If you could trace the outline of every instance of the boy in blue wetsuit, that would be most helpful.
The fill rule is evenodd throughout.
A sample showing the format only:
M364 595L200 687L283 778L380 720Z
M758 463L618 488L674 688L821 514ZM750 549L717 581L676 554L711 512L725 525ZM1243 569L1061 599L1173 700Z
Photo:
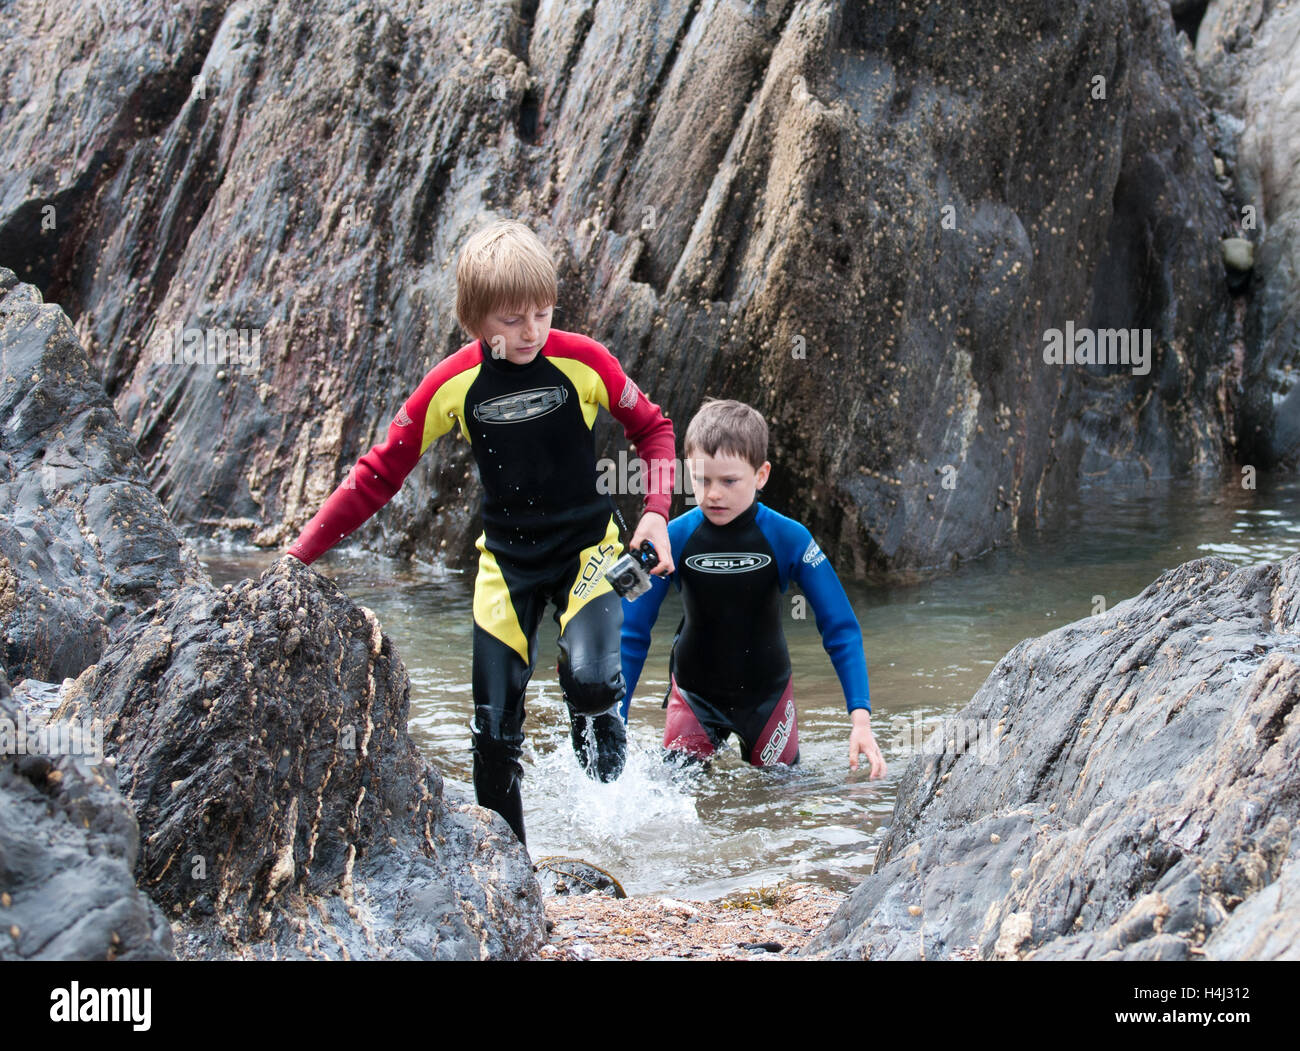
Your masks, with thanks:
M669 576L653 576L651 590L634 601L625 601L621 651L626 690L622 705L624 719L648 651L651 631L671 579L681 591L686 615L672 653L664 748L705 759L733 732L739 737L744 758L756 766L798 762L799 750L790 661L782 628L783 596L791 581L798 583L812 606L823 642L841 682L850 716L849 768L856 771L859 755L867 756L872 780L885 776L887 768L871 729L867 673L859 624L836 574L805 526L764 506L755 498L770 474L767 424L755 409L738 401L709 399L687 429L684 449L698 506L668 523L668 534L677 568Z

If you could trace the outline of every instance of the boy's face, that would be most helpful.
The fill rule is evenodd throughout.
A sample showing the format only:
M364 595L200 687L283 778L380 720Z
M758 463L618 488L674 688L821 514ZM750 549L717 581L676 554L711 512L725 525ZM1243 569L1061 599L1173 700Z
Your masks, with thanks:
M705 517L714 525L725 525L749 508L755 498L757 490L764 486L770 473L771 464L767 460L756 470L748 461L736 455L719 450L717 455L710 456L697 449L687 449L687 463L691 478L694 495Z
M545 344L548 337L553 307L534 305L517 308L504 307L490 311L482 323L478 337L482 340L488 354L515 364L527 364L535 358Z

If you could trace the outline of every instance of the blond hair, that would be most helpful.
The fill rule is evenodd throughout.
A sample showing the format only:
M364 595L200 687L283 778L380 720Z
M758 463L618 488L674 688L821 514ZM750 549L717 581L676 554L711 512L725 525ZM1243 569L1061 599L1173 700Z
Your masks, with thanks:
M557 299L556 271L551 255L534 232L521 221L510 219L499 219L473 233L464 244L458 259L456 275L457 284L456 313L462 328L476 337L488 313L497 310L514 310L537 306L553 306Z
M683 447L688 457L694 449L708 456L716 456L719 452L737 456L758 470L767 459L768 439L768 428L764 417L752 407L736 400L706 398L687 428Z

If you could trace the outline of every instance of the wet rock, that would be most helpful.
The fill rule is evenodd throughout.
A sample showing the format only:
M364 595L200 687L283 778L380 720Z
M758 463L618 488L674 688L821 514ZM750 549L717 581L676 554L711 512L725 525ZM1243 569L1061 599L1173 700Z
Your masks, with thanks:
M625 898L626 894L620 882L608 872L581 859L555 856L539 858L533 867L544 893L552 895L567 895L598 894L618 899Z
M84 754L33 755L16 752L22 711L11 695L8 680L0 668L0 960L172 959L172 932L162 911L136 888L133 872L140 844L140 831L131 808L118 791L113 768Z
M357 606L331 582L287 555L260 577L219 592L191 586L172 595L151 618L139 618L70 689L58 716L92 712L104 719L106 739L117 753L120 781L146 832L139 867L140 884L181 926L177 951L185 957L478 959L529 957L546 938L540 892L523 848L499 816L447 796L440 773L418 754L408 735L409 679L391 641L368 609ZM291 651L283 645L287 612L302 632Z
M600 338L676 420L685 422L708 392L752 401L773 423L773 504L797 509L844 574L938 565L974 555L1041 520L1089 480L1159 477L1220 470L1233 434L1229 299L1217 245L1234 218L1218 184L1192 64L1165 0L1110 0L1062 6L1031 0L970 0L956 18L929 4L711 4L658 0L630 21L618 4L462 5L336 0L287 8L270 0L97 3L75 0L61 19L0 21L0 95L25 100L5 111L7 187L0 201L0 256L68 308L147 464L148 478L176 522L285 546L375 440L434 361L466 340L452 319L455 252L471 229L498 213L532 219L556 254L563 284L554 324ZM389 553L472 564L478 485L465 444L445 436L356 541ZM1150 368L1045 365L1044 334L1069 322L1094 329L1151 330ZM608 420L599 427L600 454L618 451Z
M1263 467L1293 467L1300 463L1300 389L1296 382L1300 360L1300 281L1296 280L1300 255L1300 68L1293 59L1300 44L1300 7L1268 0L1210 0L1197 38L1196 59L1233 180L1235 230L1254 244L1254 268L1244 309L1242 396L1240 400L1240 456L1244 462Z
M140 468L137 451L92 371L68 317L57 306L44 304L34 287L17 282L11 271L0 268L0 420L6 421L0 429L0 625L3 631L3 661L12 679L56 680L76 675L93 662L126 621L176 587L205 578L193 549L178 538Z
M1003 659L949 729L954 747L912 759L900 783L894 817L873 869L806 951L836 958L941 959L974 947L982 958L1080 959L1296 958L1300 899L1286 896L1284 880L1294 881L1294 830L1300 817L1300 561L1297 557L1238 569L1220 558L1197 559L1167 572L1138 595L1097 616L1020 643Z

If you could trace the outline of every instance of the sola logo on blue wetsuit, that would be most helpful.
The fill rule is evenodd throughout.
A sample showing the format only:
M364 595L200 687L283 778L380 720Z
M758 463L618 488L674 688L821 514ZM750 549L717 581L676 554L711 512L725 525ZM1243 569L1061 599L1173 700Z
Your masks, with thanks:
M475 405L473 411L475 418L483 423L513 423L540 417L560 407L567 399L567 391L561 387L550 387L499 396Z
M772 560L769 555L758 553L709 553L693 555L685 559L685 564L695 570L707 573L736 573L752 571L768 565Z

